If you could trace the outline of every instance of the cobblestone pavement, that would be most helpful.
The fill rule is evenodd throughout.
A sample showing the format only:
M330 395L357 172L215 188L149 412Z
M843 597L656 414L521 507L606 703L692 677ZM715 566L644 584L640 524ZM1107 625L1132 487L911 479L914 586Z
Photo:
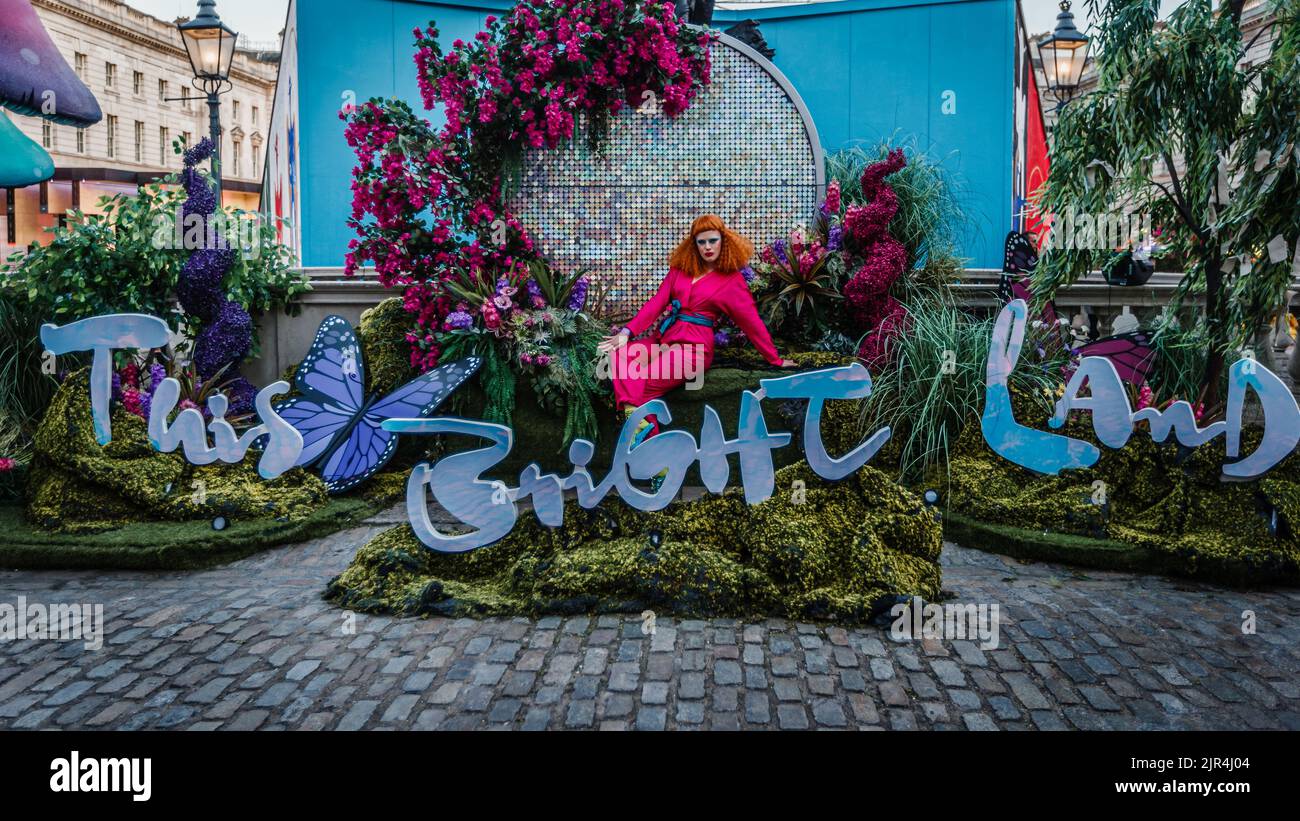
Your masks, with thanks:
M960 603L998 603L1002 622L1000 647L983 651L972 641L892 641L886 628L788 622L660 619L649 637L637 615L531 619L397 619L347 614L319 599L325 582L345 566L359 544L387 526L381 517L365 526L200 573L0 571L0 603L103 603L106 642L94 652L77 642L7 641L0 643L0 728L355 729L363 728L616 729L1027 729L1300 728L1300 590L1237 591L1182 581L1020 562L950 545L944 549L944 586ZM1254 611L1257 633L1243 634L1243 611Z

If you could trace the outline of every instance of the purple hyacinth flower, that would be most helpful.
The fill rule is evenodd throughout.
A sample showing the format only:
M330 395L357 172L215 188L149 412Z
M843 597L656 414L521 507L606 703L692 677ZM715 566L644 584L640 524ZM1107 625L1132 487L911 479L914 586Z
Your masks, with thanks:
M786 250L787 242L783 239L779 239L773 243L772 248L779 261L783 264L789 264L789 259Z
M838 251L842 246L842 226L838 225L832 225L828 232L827 247L828 251Z
M586 302L589 286L589 282L588 277L582 276L574 285L569 297L568 302L566 307L574 311L581 311Z
M746 284L752 283L756 275L756 273L751 266L747 265L740 270L740 272Z
M467 312L458 310L448 314L445 320L445 327L450 330L464 330L473 327L473 316Z
M528 294L534 305L536 305L538 300L545 300L541 292L540 286L535 279L531 278L526 281L526 289Z

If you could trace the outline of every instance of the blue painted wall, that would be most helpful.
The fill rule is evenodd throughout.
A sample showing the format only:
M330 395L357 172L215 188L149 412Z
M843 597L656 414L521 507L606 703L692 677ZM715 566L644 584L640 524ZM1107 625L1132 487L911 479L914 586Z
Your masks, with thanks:
M806 101L827 153L856 144L872 146L884 139L913 142L948 170L962 194L968 218L962 249L971 267L1000 267L1002 238L1010 228L1015 0L845 0L835 3L715 13L715 25L724 29L736 20L753 18L776 53L774 60ZM504 0L311 0L298 6L303 260L305 266L340 266L351 234L345 223L351 204L350 173L355 158L343 139L338 112L350 92L358 102L374 97L401 96L421 111L413 61L412 29L435 19L444 40L469 39L483 27L485 15L510 7ZM956 114L941 113L945 90L955 93Z

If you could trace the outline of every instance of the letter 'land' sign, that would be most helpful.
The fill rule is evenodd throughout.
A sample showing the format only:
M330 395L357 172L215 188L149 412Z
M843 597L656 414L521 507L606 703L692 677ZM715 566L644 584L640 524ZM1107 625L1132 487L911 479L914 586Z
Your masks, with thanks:
M1102 357L1084 357L1070 379L1049 423L1052 428L1062 428L1071 410L1089 410L1096 438L1109 448L1121 448L1127 443L1137 422L1148 420L1153 441L1164 442L1172 431L1183 446L1196 447L1224 434L1228 458L1239 457L1243 406L1247 388L1254 391L1263 409L1265 435L1252 454L1221 467L1223 480L1248 480L1261 476L1293 452L1300 440L1300 405L1282 380L1252 359L1241 359L1230 367L1226 419L1199 429L1190 402L1178 400L1163 411L1150 407L1133 412L1126 392L1112 362ZM1013 418L1007 379L1015 366L1023 343L1027 312L1025 300L1009 301L998 317L992 337L986 371L986 401L980 424L988 446L1005 459L1038 472L1054 475L1063 470L1089 467L1097 462L1101 452L1092 444L1067 436L1035 430L1021 425ZM1078 395L1086 382L1090 395Z

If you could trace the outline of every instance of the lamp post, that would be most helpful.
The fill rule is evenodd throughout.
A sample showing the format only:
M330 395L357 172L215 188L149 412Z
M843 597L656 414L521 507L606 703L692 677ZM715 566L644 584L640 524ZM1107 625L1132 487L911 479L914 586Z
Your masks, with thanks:
M1062 0L1056 26L1052 36L1038 43L1039 54L1049 90L1059 103L1058 108L1069 102L1078 90L1089 48L1089 38L1082 34L1075 25L1070 0Z
M222 189L220 167L221 128L219 117L219 95L232 87L228 78L238 35L222 22L215 12L215 0L198 0L198 17L177 25L194 74L193 86L206 93L209 109L210 137L214 144L212 159L212 174L216 187L217 208L221 208Z

